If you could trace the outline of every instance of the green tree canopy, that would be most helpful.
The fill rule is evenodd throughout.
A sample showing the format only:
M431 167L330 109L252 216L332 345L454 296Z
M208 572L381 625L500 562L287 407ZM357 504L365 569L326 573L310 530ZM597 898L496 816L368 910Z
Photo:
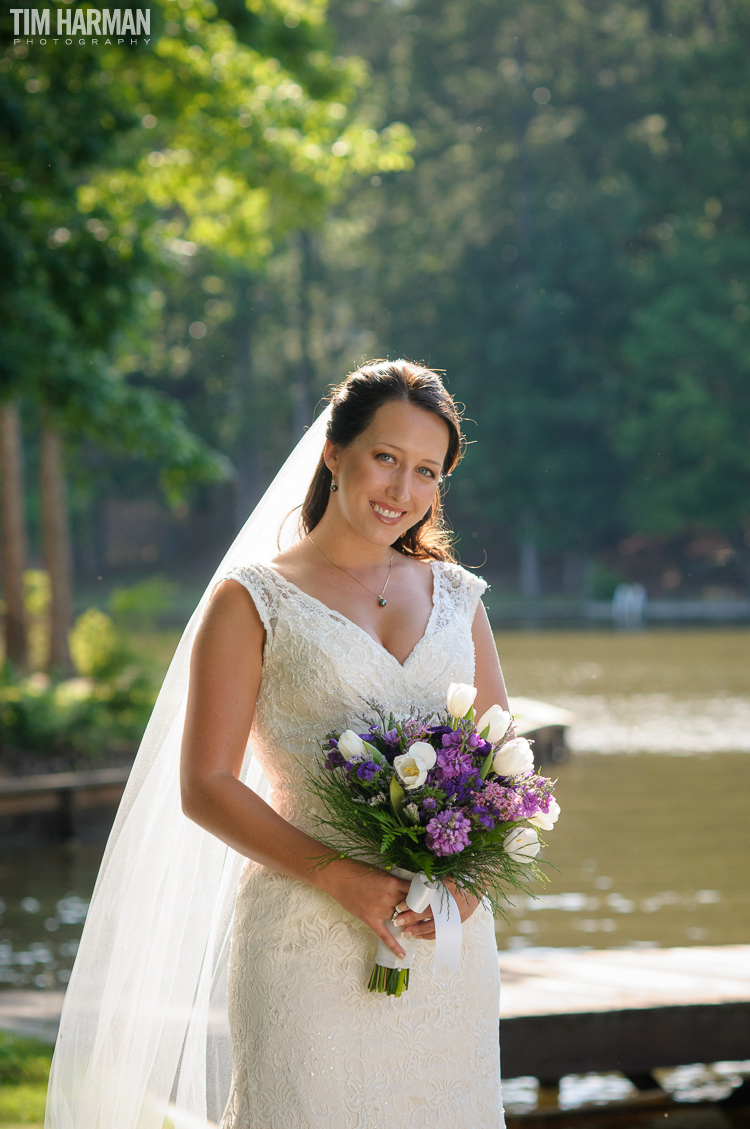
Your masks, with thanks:
M377 167L401 167L408 161L409 133L399 126L380 134L347 109L367 75L362 64L332 56L321 4L300 5L292 17L276 5L261 3L241 13L231 4L152 3L152 36L150 44L27 47L22 41L0 60L3 156L0 171L0 251L8 267L0 287L0 316L9 329L0 374L5 395L21 393L45 404L70 429L164 462L171 491L190 477L216 477L224 466L184 424L178 406L146 387L133 387L112 357L126 340L138 337L155 277L173 277L203 247L227 261L259 267L286 229L318 221L332 195L347 178Z

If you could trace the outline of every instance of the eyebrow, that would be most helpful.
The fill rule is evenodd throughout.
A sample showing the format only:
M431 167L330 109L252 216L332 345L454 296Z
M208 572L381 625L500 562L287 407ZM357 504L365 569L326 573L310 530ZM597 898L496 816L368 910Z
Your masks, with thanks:
M398 446L386 441L380 441L374 445L379 445L388 446L397 451L404 454L404 450ZM434 466L439 467L443 464L437 461L425 458L420 460L419 461L433 465Z

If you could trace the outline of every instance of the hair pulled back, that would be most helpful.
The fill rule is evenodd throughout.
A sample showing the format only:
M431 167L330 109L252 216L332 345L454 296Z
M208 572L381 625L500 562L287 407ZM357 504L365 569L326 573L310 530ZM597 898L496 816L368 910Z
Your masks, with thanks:
M449 442L442 470L443 476L451 473L463 453L459 411L437 372L406 360L372 360L348 375L342 383L334 388L330 396L332 412L326 431L326 438L339 447L346 448L369 426L378 408L389 402L400 401L411 403L440 418L448 428ZM414 558L448 560L453 558L450 533L445 524L442 503L442 487L439 487L431 506L423 518L393 543L395 549ZM300 523L305 534L311 532L321 520L329 502L332 474L321 456L302 508Z

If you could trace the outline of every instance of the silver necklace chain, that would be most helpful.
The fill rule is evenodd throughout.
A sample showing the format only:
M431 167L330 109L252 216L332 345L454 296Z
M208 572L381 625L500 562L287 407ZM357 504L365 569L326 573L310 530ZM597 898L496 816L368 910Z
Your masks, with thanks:
M388 604L385 595L391 575L393 560L393 550L391 547L391 553L389 561L388 573L381 593L375 593L352 573L349 570L338 565L330 559L327 555L317 544L308 532L308 537L317 550L332 566L345 573L358 583L362 587L372 595L376 596L378 607L384 607Z

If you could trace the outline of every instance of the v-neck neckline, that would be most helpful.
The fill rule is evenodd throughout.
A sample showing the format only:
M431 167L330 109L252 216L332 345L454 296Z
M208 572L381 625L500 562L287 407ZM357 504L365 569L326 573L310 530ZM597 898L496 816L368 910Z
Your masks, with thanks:
M338 610L330 607L321 600L302 589L287 578L269 563L264 566L285 585L331 617L353 628L381 652L388 656L400 669L404 670L424 641L431 635L437 614L439 599L439 562L433 559L429 561L433 581L431 610L424 631L402 663L379 639L377 639L360 625Z

